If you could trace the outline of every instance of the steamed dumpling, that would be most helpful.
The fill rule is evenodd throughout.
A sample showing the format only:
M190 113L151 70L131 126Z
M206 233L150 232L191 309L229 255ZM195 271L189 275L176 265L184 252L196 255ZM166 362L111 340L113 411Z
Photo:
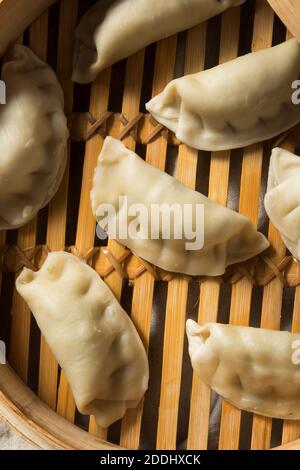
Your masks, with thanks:
M3 55L10 45L17 41L27 28L45 11L57 0L42 0L26 1L26 3L22 0L19 4L13 5L13 2L0 0L0 58ZM22 8L26 4L26 9ZM22 4L22 7L18 6Z
M249 219L208 199L203 195L186 187L167 174L146 163L133 152L129 150L119 141L109 137L105 141L94 177L94 183L91 195L93 213L100 226L111 236L130 249L138 256L165 270L190 275L206 275L215 276L222 275L228 265L244 261L265 250L270 245L265 237L257 231ZM167 210L175 207L175 220L171 212L170 234L169 239L162 235L163 226L159 224L156 239L151 234L155 218L150 216L155 204L162 210L167 206ZM200 239L200 232L203 232L203 223L197 212L200 207L204 208L204 246L197 248L196 244ZM176 214L178 208L185 221L184 228L175 238L174 233L178 228L179 218ZM118 230L113 234L114 227L122 227L127 230L125 234ZM136 234L130 235L132 224L137 226ZM107 204L110 224L105 222ZM136 218L128 211L137 208ZM195 231L194 240L189 236ZM144 211L146 211L147 220L145 220ZM188 245L194 242L193 246Z
M229 7L239 5L246 0L243 0L125 0L104 0L96 3L81 20L76 33L76 45L73 74L73 81L81 83L88 83L94 80L100 71L120 60L125 58L154 42L176 33L192 27L224 11Z
M300 260L300 157L280 148L274 148L272 154L270 164L267 192L265 198L265 207L268 215L274 226L278 229L285 244L294 257Z
M66 117L63 111L64 105L64 99L62 90L52 69L33 54L28 48L19 45L14 47L11 61L4 65L2 71L2 78L6 85L7 95L6 99L7 104L0 106L0 230L17 228L27 223L52 199L59 187L63 176L66 164L66 146L68 135Z
M124 416L127 409L136 407L147 389L149 372L146 352L135 328L129 317L119 304L109 289L93 269L73 255L62 252L50 254L40 271L35 272L25 269L17 279L16 286L19 293L28 304L46 340L60 365L64 369L73 393L78 408L81 413L93 415L101 426L106 427Z
M213 68L199 73L190 75L171 81L162 93L152 99L146 106L147 110L152 114L157 121L174 132L179 140L193 148L211 151L217 151L242 147L268 139L272 138L300 122L300 106L293 105L292 98L292 83L300 77L300 46L296 39L292 39L284 43L272 48L249 54Z
M189 344L189 352L194 372L208 385L221 396L238 408L266 416L285 419L300 419L300 372L299 359L300 335L293 335L288 332L275 331L248 327L242 327L212 323L201 326L189 319L187 325L187 333Z

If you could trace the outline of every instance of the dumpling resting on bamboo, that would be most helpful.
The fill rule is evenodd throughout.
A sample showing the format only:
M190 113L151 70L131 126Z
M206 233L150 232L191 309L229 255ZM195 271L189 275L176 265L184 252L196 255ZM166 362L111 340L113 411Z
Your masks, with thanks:
M194 371L204 382L225 399L238 408L258 414L271 417L285 419L300 419L300 335L294 335L288 332L267 330L258 328L242 327L211 323L201 326L189 319L187 325L187 333L189 344L189 353Z
M79 411L84 414L93 415L101 426L106 427L124 416L127 409L136 407L147 390L149 373L146 353L141 340L131 320L119 304L108 287L93 269L73 255L62 252L50 254L43 266L37 273L25 268L17 280L16 286L19 293L28 304L46 340L66 375L72 390Z
M272 154L270 164L267 192L265 198L265 207L268 215L274 226L278 229L285 244L289 250L296 259L300 260L300 166L300 157L280 148L274 148Z
M247 260L265 250L270 245L265 237L259 233L249 219L229 209L210 200L203 195L186 187L169 175L146 163L133 152L129 150L118 140L107 137L99 157L98 165L95 172L93 188L91 194L93 213L101 228L107 232L111 237L132 250L136 255L161 268L168 271L198 276L203 275L214 276L223 275L227 266Z
M64 106L64 100L63 93L54 71L46 64L33 54L31 50L23 46L18 45L13 48L11 60L4 65L2 71L2 78L6 85L6 104L0 107L0 230L18 228L31 220L41 208L48 204L57 191L62 180L66 164L66 147L68 136L67 121L63 110Z
M141 0L103 0L97 2L82 18L76 32L76 43L73 74L73 81L81 83L88 83L94 80L99 72L118 61L127 57L152 43L194 26L224 11L230 7L242 4L245 0Z
M300 122L300 106L292 103L293 83L300 77L300 45L296 39L292 39L284 43L272 48L248 54L208 70L171 81L162 92L147 103L146 108L157 121L174 132L179 140L193 148L211 151L218 151L243 147L272 138L287 130Z

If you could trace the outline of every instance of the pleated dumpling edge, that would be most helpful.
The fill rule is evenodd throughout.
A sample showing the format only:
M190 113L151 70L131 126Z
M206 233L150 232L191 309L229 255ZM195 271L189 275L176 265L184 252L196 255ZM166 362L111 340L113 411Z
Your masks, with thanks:
M265 205L266 211L273 225L277 228L285 244L294 257L300 261L300 166L300 157L288 151L280 148L273 149L270 161L268 184L265 200Z
M173 131L179 140L196 149L211 151L229 150L243 147L275 137L300 122L300 107L293 104L292 99L293 90L292 85L300 77L300 45L295 38L273 47L244 55L213 68L179 78L170 82L161 93L153 98L146 104L146 108L158 122Z
M246 0L150 0L105 0L101 0L94 4L81 19L76 31L76 39L72 80L79 83L88 83L93 81L101 71L119 61L128 57L152 43L199 24L223 12L229 8L241 5Z
M15 229L24 225L32 219L42 207L48 204L57 191L62 180L67 160L66 148L69 135L66 117L64 111L64 97L62 89L54 72L49 65L40 60L31 50L24 46L16 45L12 50L11 59L2 66L2 78L6 85L6 104L0 107L0 150L1 154L0 175L0 229Z
M25 268L16 281L16 289L29 306L49 346L66 375L74 396L77 407L82 414L95 416L98 423L103 427L107 427L124 416L127 409L136 407L148 389L149 371L147 355L141 339L131 319L120 305L107 285L92 268L74 255L64 252L51 252L41 268L37 273Z
M102 230L107 231L109 235L130 249L134 254L167 271L197 276L203 275L216 276L224 274L227 266L245 261L257 255L269 247L269 241L259 232L247 217L218 204L199 193L183 185L173 177L146 162L116 139L107 137L104 143L95 172L91 199L93 213ZM176 207L182 216L198 237L203 230L204 243L202 248L186 246L190 241L183 226L177 238L172 235L163 238L161 225L157 237L153 239L149 228L153 219L153 210L162 210L165 205L169 208ZM142 208L136 219L137 224L142 228L135 238L130 236L128 228L132 218L127 210L137 205ZM120 223L126 226L121 238L120 233L111 233L111 227L119 227ZM110 210L110 227L105 227L104 214L108 206ZM197 217L197 209L203 206L204 224ZM185 216L185 209L188 205L190 212Z
M281 419L289 419L296 420L300 419L299 368L298 360L299 352L295 347L299 343L300 335L284 331L277 331L266 329L214 323L208 323L202 326L192 320L188 320L186 328L189 346L189 353L193 369L200 379L226 400L238 408L261 415Z

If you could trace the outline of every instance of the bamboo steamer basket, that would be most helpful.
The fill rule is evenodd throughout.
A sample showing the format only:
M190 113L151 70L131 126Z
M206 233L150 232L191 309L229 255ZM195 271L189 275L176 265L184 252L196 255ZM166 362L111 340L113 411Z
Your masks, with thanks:
M274 142L254 145L235 152L198 152L180 144L173 135L145 114L144 101L161 91L174 76L195 72L229 60L240 54L265 48L285 40L290 35L266 0L249 0L240 8L231 9L221 16L188 31L161 41L103 72L91 86L75 86L70 81L75 28L79 18L94 0L1 0L0 5L0 52L14 40L28 44L35 53L55 68L64 90L72 140L69 149L69 164L61 188L51 203L30 224L16 232L0 232L0 338L6 342L9 364L0 366L0 417L38 449L121 449L156 448L160 450L181 448L194 449L268 449L275 446L281 449L300 449L300 423L274 420L242 412L224 401L220 406L216 443L212 445L210 419L212 392L192 372L188 359L185 335L185 322L188 314L201 322L224 321L241 325L252 325L275 329L286 328L286 316L293 331L300 332L300 267L287 253L278 233L266 218L263 207L270 150ZM270 239L272 247L266 254L245 264L230 268L224 277L194 279L163 272L133 255L114 241L109 241L106 246L95 239L95 223L91 211L89 196L92 178L98 155L106 135L115 136L144 156L148 162L175 175L182 182L205 193L220 204L227 204L250 218ZM24 265L36 270L43 264L48 252L66 249L88 262L104 279L131 316L149 352L151 376L150 388L143 403L135 410L130 410L122 421L108 430L99 428L93 418L84 418L77 412L71 392L65 377L40 333L30 311L14 290L14 280ZM297 131L280 138L280 144L293 151L297 148ZM279 5L282 18L282 4L296 5L295 1L272 2Z

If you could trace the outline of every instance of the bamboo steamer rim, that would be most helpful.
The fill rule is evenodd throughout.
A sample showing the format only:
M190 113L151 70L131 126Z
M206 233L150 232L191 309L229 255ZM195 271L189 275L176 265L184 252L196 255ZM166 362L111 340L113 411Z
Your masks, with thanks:
M60 416L38 398L12 369L9 365L0 365L0 417L7 425L11 427L33 446L38 449L53 450L121 450L122 448L107 442L81 429ZM29 3L25 11L23 0L0 0L0 51L17 38L38 16L58 0L35 0ZM300 9L298 16L295 12L297 0L267 0L291 32L300 40ZM276 448L276 450L300 450L300 438L290 443ZM13 37L9 31L12 20L16 26ZM9 21L6 20L9 15Z
M106 442L74 425L58 415L39 399L24 383L12 369L9 365L0 365L0 418L10 427L20 434L29 444L38 449L43 450L115 450L122 448Z

